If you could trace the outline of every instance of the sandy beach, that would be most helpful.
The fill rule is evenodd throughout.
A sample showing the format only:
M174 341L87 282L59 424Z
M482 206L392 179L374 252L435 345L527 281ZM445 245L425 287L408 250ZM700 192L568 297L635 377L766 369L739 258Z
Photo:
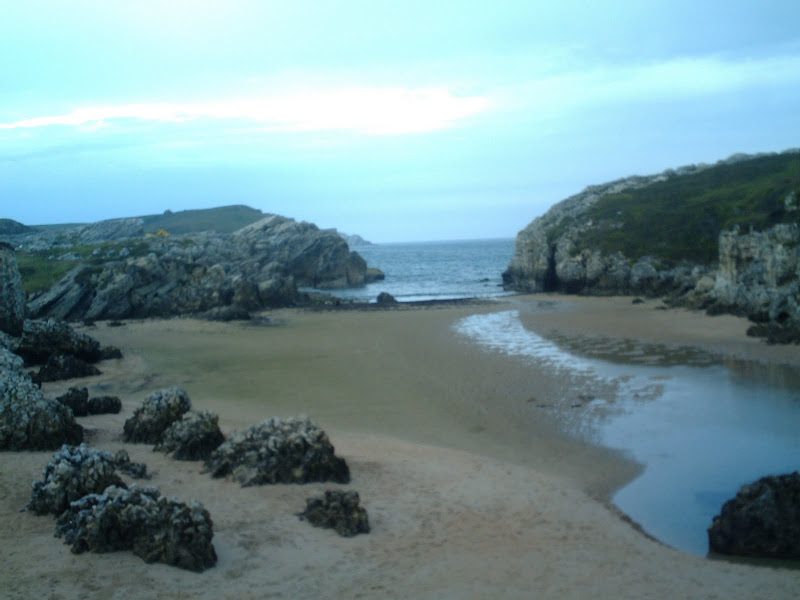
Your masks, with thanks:
M489 303L381 311L274 311L253 322L224 324L184 319L132 321L119 328L103 323L83 330L102 342L120 347L126 358L102 363L100 377L44 385L46 394L57 394L74 385L87 386L92 395L115 394L123 400L122 414L81 418L91 445L113 451L123 447L154 474L148 484L184 501L199 499L212 515L219 564L200 575L160 564L149 565L128 552L74 555L54 536L55 520L20 511L53 452L1 453L0 461L0 599L261 598L797 598L800 572L685 555L646 536L609 505L610 494L636 475L641 467L614 453L562 433L557 416L537 409L531 399L552 405L591 392L596 382L562 379L557 372L480 348L459 335L452 325L469 314L517 309L524 324L539 333L625 339L698 348L738 359L800 364L799 348L771 346L745 335L747 320L680 310L659 310L657 300L633 305L630 298L579 298L544 295L512 297ZM196 409L215 410L226 434L270 417L308 414L327 431L339 455L347 459L353 478L348 486L324 484L250 487L208 477L199 463L176 461L145 446L121 442L122 423L150 392L173 384L186 388ZM372 533L347 539L298 520L306 498L334 486L357 490L369 514Z

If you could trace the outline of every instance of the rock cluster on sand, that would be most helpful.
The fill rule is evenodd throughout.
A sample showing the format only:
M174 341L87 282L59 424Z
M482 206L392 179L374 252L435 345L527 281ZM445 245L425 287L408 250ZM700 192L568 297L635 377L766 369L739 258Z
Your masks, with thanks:
M0 450L47 450L57 448L63 444L77 444L83 440L83 429L76 422L70 409L53 399L46 399L24 369L22 359L4 347L0 346Z
M183 414L181 418L170 425L163 433L161 441L156 445L155 450L171 453L173 458L180 460L206 460L224 441L224 436L219 428L218 417L215 413L208 411L191 411Z
M156 444L160 442L164 431L191 409L191 402L186 391L178 387L172 387L157 391L146 398L140 407L136 409L132 417L126 420L124 424L124 441Z
M335 456L334 449L325 432L306 416L286 419L272 418L241 432L236 432L213 452L205 463L212 476L221 477L229 474L243 486L279 483L300 483L329 481L349 483L349 469L344 459Z
M85 551L102 552L129 550L147 562L160 562L198 572L216 565L217 557L212 543L213 527L209 512L197 501L188 504L164 497L156 488L133 486L129 489L111 486L101 494L90 494L72 503L59 518L56 535L64 537L74 553L81 553Z
M57 401L69 407L72 411L74 416L79 417L98 414L118 414L121 409L121 401L118 397L112 396L102 396L90 398L87 388L84 387L80 388L74 387L69 389L66 393L56 398Z
M43 470L43 480L34 482L28 508L36 514L50 514L59 515L69 507L70 503L92 493L99 493L112 485L125 486L116 473L116 463L110 453L104 450L90 449L84 444L76 446L63 445Z
M737 555L777 558L800 558L800 472L790 474L764 477L753 483L742 486L736 496L724 504L720 514L715 517L708 531L710 549L715 552Z
M314 497L306 499L306 509L298 515L301 519L306 520L314 526L333 529L340 535L346 537L351 537L361 533L370 533L367 511L359 505L360 499L357 491L349 491L327 490L322 498Z

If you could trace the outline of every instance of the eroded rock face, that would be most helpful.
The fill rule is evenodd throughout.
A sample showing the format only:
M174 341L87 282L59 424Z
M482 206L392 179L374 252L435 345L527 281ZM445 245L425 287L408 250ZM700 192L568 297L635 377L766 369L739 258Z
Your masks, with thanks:
M157 391L146 398L142 404L124 424L124 439L128 442L137 442L154 444L159 443L165 430L172 424L180 419L182 415L191 409L191 402L186 391L178 387L172 387Z
M22 281L13 247L5 242L0 242L0 331L11 335L18 336L22 333L25 313L25 294L22 287Z
M16 353L22 357L27 365L37 365L46 363L49 358L54 355L71 355L87 363L95 363L103 358L101 344L87 335L76 331L67 323L53 319L39 320L27 319L24 324L24 329Z
M305 483L315 481L349 482L349 469L344 459L335 456L334 449L326 433L306 416L286 419L272 418L241 432L236 432L213 452L206 462L206 467L215 478L230 475L243 486L280 483Z
M219 428L218 417L215 413L208 411L197 412L191 411L186 413L178 420L174 422L164 431L160 442L154 449L172 454L173 458L180 460L206 460L224 441L224 436Z
M79 444L83 438L83 428L75 422L72 410L53 399L48 399L43 396L40 388L35 385L23 367L23 360L0 345L0 450L48 450L57 448L64 444Z
M714 518L708 533L710 550L718 553L746 556L777 558L800 558L800 472L785 475L765 477L753 483L742 486L736 496L724 504L720 514Z
M159 562L189 570L199 572L216 565L217 557L212 543L213 524L208 511L196 500L188 505L177 500L164 497L156 488L148 487L141 488L134 484L130 489L110 485L102 494L92 493L72 502L59 518L56 533L58 537L63 537L73 553L129 550L148 563Z
M334 529L340 536L351 537L361 533L369 533L370 529L367 512L364 508L359 506L360 499L358 493L354 491L327 490L323 497L314 497L306 499L306 509L297 516L317 527Z
M70 503L92 493L99 493L111 485L126 486L116 474L116 464L111 454L106 451L88 448L84 443L78 446L63 445L43 470L43 480L34 482L28 508L36 514L50 514L59 515L69 508Z

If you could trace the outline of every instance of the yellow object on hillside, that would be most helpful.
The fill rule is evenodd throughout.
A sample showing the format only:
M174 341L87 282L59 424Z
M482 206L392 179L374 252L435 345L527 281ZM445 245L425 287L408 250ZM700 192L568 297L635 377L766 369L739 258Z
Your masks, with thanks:
M164 229L160 229L154 233L148 233L147 232L146 237L154 237L158 236L163 237L169 237L171 234L167 231Z

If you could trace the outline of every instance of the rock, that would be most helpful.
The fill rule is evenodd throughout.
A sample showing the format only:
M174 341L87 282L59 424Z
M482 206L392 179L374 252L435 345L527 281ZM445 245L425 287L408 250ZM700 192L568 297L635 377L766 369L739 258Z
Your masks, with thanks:
M377 304L396 304L399 302L392 295L386 292L381 292L377 298Z
M74 416L78 417L87 416L89 413L89 396L87 388L78 388L72 387L64 394L56 398L57 401L71 409Z
M36 514L49 514L59 515L68 508L70 503L88 494L101 492L110 485L126 486L116 474L116 465L110 453L104 450L90 449L83 443L78 446L63 445L43 470L43 479L33 483L31 497L27 507Z
M23 330L25 310L25 293L22 287L22 280L17 263L14 249L11 245L0 241L0 331L15 336L21 335Z
M87 404L88 413L92 415L101 414L118 414L121 410L122 404L120 398L113 396L96 396L88 399L88 406Z
M111 485L101 494L90 494L72 503L58 519L56 536L63 537L73 553L79 554L86 551L102 553L123 550L131 551L148 563L159 562L197 572L216 565L217 557L212 543L213 524L208 511L196 500L188 505L175 499L166 499L156 488L148 487L141 488L134 484L130 489Z
M0 235L16 235L33 231L33 228L11 219L4 218L0 218Z
M326 490L322 498L314 497L306 499L306 509L297 515L302 519L317 527L333 529L340 535L346 537L352 537L360 533L369 533L370 529L367 512L364 508L359 506L359 494L353 491Z
M136 479L149 479L150 477L147 472L147 466L143 463L131 462L128 452L124 449L120 449L115 454L113 459L116 469Z
M734 498L726 502L708 530L710 551L734 555L779 558L800 558L800 474L796 471L791 474L765 477L742 487Z
M114 219L97 222L77 227L73 232L73 235L77 236L77 243L86 245L104 242L135 238L141 238L145 235L142 218L123 218L121 219Z
M101 348L101 360L119 359L124 358L120 349L114 346L107 346Z
M160 442L163 433L171 424L180 419L182 415L191 409L191 402L186 391L178 387L171 387L155 392L146 398L140 407L136 409L132 417L126 420L124 426L124 439L128 442L136 442L156 444Z
M385 273L381 270L377 268L372 267L368 267L365 274L365 283L372 283L377 281L381 281L385 279Z
M251 316L249 312L241 306L229 305L230 306L216 307L197 315L200 318L212 321L230 322L236 320L250 320Z
M0 346L0 450L52 450L64 444L77 444L83 440L83 428L75 422L73 413L70 409L54 399L44 399L40 388L34 384L29 375L24 371L22 359L5 348Z
M173 458L180 460L205 460L223 443L225 439L218 426L218 417L215 413L207 411L197 412L191 411L184 414L164 431L161 442L154 449L172 454Z
M45 364L52 355L71 355L87 363L94 363L102 359L103 355L100 344L88 335L77 332L67 323L53 319L41 320L35 320L27 319L24 324L24 328L17 352L25 361L26 365L34 365Z
M242 432L236 432L213 452L205 464L212 476L219 477L230 475L243 486L280 483L305 483L315 481L349 482L349 469L344 459L335 456L334 449L325 432L306 416L285 419L271 418Z
M98 368L75 356L63 354L54 354L49 357L47 361L32 377L33 381L37 383L47 382L99 375L101 372Z

